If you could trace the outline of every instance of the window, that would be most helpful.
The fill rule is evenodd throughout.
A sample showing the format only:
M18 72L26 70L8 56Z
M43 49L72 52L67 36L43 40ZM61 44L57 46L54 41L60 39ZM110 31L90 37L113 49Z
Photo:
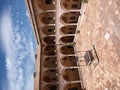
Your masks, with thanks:
M55 71L57 70L54 69L50 70L50 72L57 72Z
M68 32L68 34L73 34L73 32Z
M52 29L48 29L48 32L52 32L54 30Z
M55 55L57 53L53 52L48 53L51 55Z
M72 70L71 68L71 71L75 71L74 67Z
M72 0L75 1L80 1L78 0Z
M73 48L73 46L67 46L67 48Z
M55 61L50 61L53 63L55 63Z
M54 81L58 80L56 78L52 78L53 82Z
M57 87L55 86L50 86L50 90L57 90Z
M75 30L73 28L69 28L69 30Z
M52 17L48 17L48 20L52 20L53 18Z
M72 8L76 8L74 9L78 8L78 5L74 4L73 6L72 4Z
M52 0L45 0L46 5L47 4L51 4L52 2Z
M76 87L74 88L68 88L68 90L78 90L78 88Z
M74 16L72 17L70 17L70 19L75 20L77 18Z
M66 0L66 2L70 2L70 0Z

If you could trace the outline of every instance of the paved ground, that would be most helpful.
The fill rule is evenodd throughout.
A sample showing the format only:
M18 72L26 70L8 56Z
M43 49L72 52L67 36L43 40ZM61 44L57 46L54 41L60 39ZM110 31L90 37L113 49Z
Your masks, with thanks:
M93 63L89 66L80 66L82 73L84 85L86 88L86 90L120 90L120 0L88 0L88 2L85 7L84 6L85 11L82 23L83 24L78 26L78 29L80 29L80 33L78 35L76 39L76 45L78 52L79 58L82 54L78 51L82 51L90 49L94 44L99 58L99 63L96 67L92 66L94 65Z

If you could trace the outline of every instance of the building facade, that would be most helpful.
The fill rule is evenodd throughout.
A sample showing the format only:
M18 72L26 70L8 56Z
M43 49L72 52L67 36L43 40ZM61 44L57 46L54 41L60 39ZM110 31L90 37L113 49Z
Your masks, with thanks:
M34 75L34 90L84 90L82 83L78 62L78 58L76 56L74 48L74 39L76 31L78 20L80 18L81 14L80 15L82 0L26 0L33 28L37 43L37 52L35 56L36 60L36 69Z
M34 33L36 38L37 46L37 51L35 56L36 60L36 68L34 74L34 90L120 90L120 52L120 29L119 31L120 25L120 0L112 0L114 1L108 0L26 0L33 28Z

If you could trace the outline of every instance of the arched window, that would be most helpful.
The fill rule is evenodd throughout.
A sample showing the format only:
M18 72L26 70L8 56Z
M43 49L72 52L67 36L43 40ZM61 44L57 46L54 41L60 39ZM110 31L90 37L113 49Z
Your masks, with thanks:
M60 40L64 43L72 43L74 39L74 36L63 36L65 37L61 37Z
M60 90L58 88L58 84L48 84L44 87L45 88L41 90Z
M44 63L44 67L49 68L56 68L57 66L57 64L56 57L48 57L44 60L43 65Z
M55 35L55 26L46 26L42 28L42 32L46 35Z
M57 82L58 81L57 70L55 69L51 69L46 71L45 71L43 75L43 79L44 81L49 83L53 82Z
M55 2L54 4L55 0L37 0L35 1L38 7L43 10L54 10L55 8Z
M62 7L68 10L77 10L81 9L82 0L61 0L61 3Z
M43 52L45 55L52 56L56 55L56 50L55 45L47 45L49 46L45 46L45 49L44 47Z
M69 25L62 27L60 32L62 33L60 34L75 34L76 29L76 25Z
M41 13L39 16L39 17L42 23L43 22L45 24L55 24L55 13L53 12L48 12L44 13Z
M77 57L73 56L66 56L64 57L63 57L61 61L62 65L66 66L67 67L77 66Z
M78 69L76 68L70 68L72 69L68 69L64 70L62 74L64 79L67 81L76 81L80 80L79 75Z
M55 36L46 36L48 37L44 37L43 39L46 44L55 44Z
M65 45L67 46L63 46L60 51L61 51L62 54L74 54L74 47L70 45Z
M81 83L69 83L64 86L64 90L83 90L81 87Z
M80 13L78 12L67 12L69 13L65 13L61 15L61 20L65 23L69 23L67 24L73 23L77 23L78 21L78 20Z

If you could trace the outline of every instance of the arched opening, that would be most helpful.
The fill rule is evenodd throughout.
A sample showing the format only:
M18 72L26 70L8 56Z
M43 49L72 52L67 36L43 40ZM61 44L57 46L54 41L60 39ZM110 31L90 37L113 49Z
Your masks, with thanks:
M62 7L63 7L68 10L77 10L81 9L82 0L61 0L61 3Z
M66 66L67 67L77 66L77 57L73 56L66 56L64 57L63 57L61 61L62 65Z
M43 75L43 79L44 81L49 83L56 82L58 81L57 70L55 69L52 69L45 71Z
M74 36L63 36L65 37L61 37L60 40L64 43L72 43L74 39Z
M43 65L44 63L44 67L49 68L56 68L57 66L57 64L56 57L48 57L44 60Z
M36 0L36 3L39 8L43 10L54 10L55 8L55 0Z
M49 45L45 47L43 51L45 55L51 56L56 55L56 50L55 45Z
M69 24L70 23L77 23L78 21L78 20L80 13L78 12L67 12L69 13L64 13L61 17L62 21L64 21L64 22Z
M64 79L67 81L76 81L80 80L79 75L78 69L77 68L74 68L70 69L66 69L65 72L64 70L62 74Z
M67 25L69 26L65 26L61 28L61 33L64 34L75 34L76 29L76 25Z
M64 90L83 90L81 87L81 83L67 83L69 84L65 85Z
M55 26L47 26L42 28L42 32L46 35L55 35Z
M39 16L41 20L44 24L55 24L55 13L53 12L48 12L44 13L41 13Z
M46 36L48 37L44 37L44 39L43 39L46 44L55 44L55 36Z
M58 84L47 84L44 88L44 90L60 90L58 88Z
M70 45L66 45L68 46L63 46L60 51L61 51L62 54L74 54L74 47Z

